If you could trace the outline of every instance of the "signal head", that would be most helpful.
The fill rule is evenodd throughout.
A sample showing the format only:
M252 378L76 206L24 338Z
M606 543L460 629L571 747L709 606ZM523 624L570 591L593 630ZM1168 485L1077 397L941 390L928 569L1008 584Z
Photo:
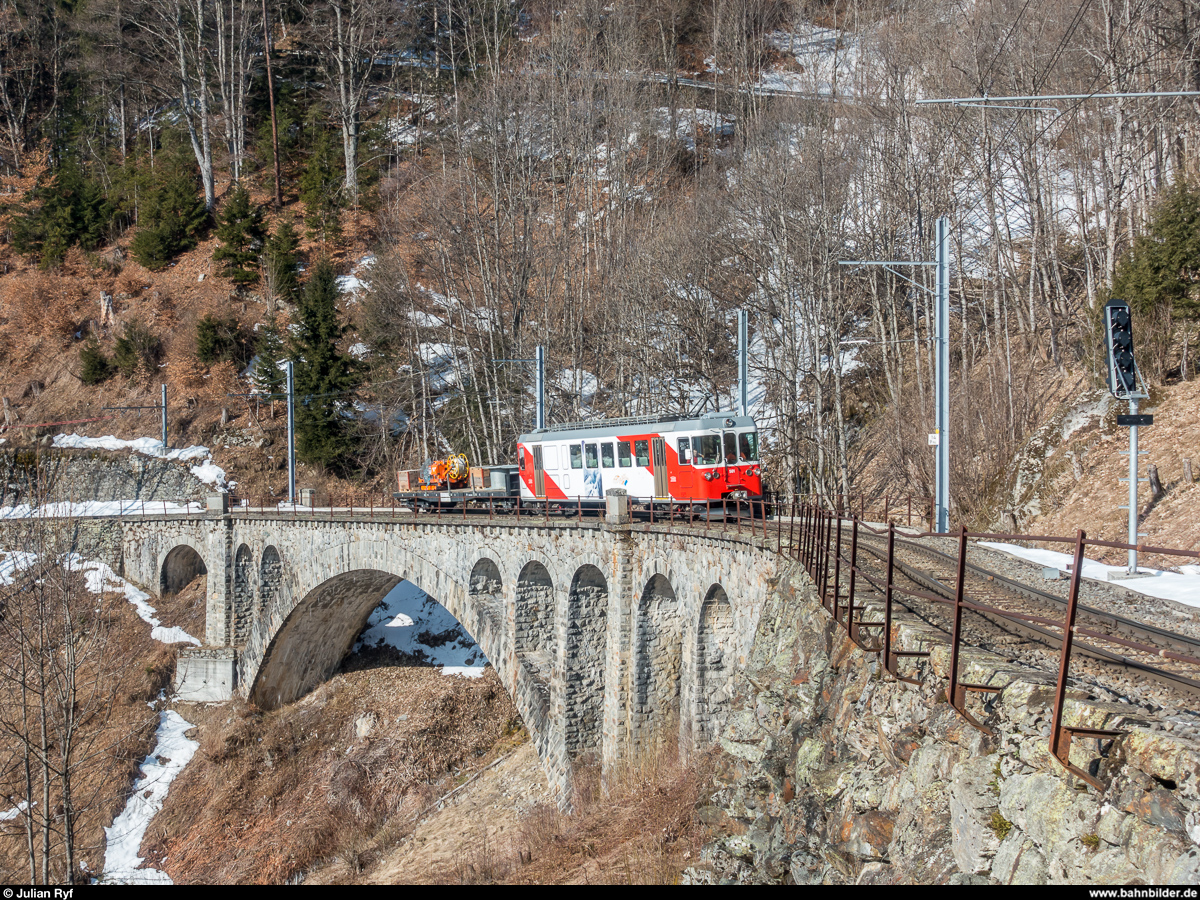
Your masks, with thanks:
M1105 346L1108 365L1108 387L1117 398L1126 399L1138 393L1139 375L1133 353L1131 309L1124 300L1114 299L1107 303L1105 309Z

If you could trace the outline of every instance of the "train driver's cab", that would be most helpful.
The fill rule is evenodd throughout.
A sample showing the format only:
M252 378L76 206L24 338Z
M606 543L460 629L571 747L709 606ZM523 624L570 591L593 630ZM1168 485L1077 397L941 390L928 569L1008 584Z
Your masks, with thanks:
M689 464L698 467L750 465L758 462L758 436L755 430L739 431L730 430L694 436L690 439L679 438L679 460L681 464Z

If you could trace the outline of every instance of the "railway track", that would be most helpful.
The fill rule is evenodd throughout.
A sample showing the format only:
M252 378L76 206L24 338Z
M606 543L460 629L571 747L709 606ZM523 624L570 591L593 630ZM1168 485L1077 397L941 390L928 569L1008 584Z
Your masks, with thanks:
M1149 624L1110 610L1080 603L1077 612L1071 678L1142 706L1175 712L1200 709L1200 638ZM968 552L963 585L964 612L962 640L1015 662L1053 674L1061 651L1067 599L970 561ZM895 542L893 603L950 637L958 579L958 558L919 541L897 538ZM866 581L867 595L882 600L886 574L886 538L860 528L858 535L857 576ZM843 533L841 585L848 590L849 551Z

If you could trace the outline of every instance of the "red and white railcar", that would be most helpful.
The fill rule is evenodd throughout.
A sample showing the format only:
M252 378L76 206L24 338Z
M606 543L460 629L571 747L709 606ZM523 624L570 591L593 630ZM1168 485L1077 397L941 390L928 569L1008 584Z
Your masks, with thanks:
M707 503L725 498L756 499L762 495L757 426L752 417L719 412L695 417L640 417L558 425L519 436L518 442L520 493L525 500L603 501L606 489L623 488L633 498L666 502Z

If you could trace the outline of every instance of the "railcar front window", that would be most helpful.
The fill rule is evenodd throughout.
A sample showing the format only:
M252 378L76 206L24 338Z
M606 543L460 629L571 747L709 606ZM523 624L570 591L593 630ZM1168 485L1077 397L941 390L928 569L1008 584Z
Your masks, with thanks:
M645 467L649 467L649 442L644 440L635 441L634 447L636 460L638 466Z
M582 449L580 445L572 445L570 448L570 464L572 469L582 469L583 467Z
M603 468L614 468L614 449L612 443L605 443L601 445L601 457Z
M724 432L724 447L725 461L727 465L736 464L738 459L735 434L731 432Z
M704 466L715 465L719 463L721 450L720 437L716 435L704 435L693 438L694 451L697 465Z
M589 443L585 445L585 456L587 468L592 469L597 468L599 464L598 457L598 445L593 443Z
M631 447L629 442L618 442L617 447L617 454L619 467L632 467Z
M739 448L741 461L746 462L754 462L758 460L758 441L756 432L744 432L739 435Z

